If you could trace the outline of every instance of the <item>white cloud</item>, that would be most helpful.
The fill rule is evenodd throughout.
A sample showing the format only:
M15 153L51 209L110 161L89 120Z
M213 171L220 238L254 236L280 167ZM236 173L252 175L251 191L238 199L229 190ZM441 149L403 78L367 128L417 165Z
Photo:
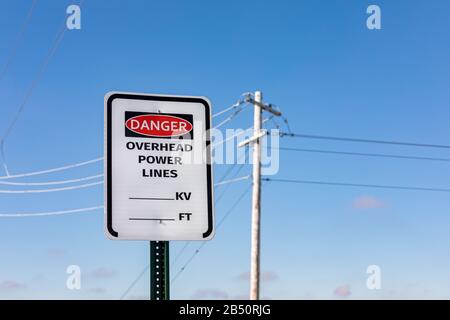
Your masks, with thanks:
M272 271L264 271L260 273L260 281L263 282L272 282L279 279L277 278L279 278L277 273ZM250 277L250 273L248 272L244 272L237 276L238 280L249 281Z
M337 287L334 291L334 295L338 297L343 298L350 296L351 294L350 286L348 285L344 285Z
M372 196L361 196L355 199L354 199L352 203L352 207L356 209L371 209L384 208L386 205L382 200Z
M92 276L96 278L111 278L117 275L117 273L115 270L105 267L101 267L96 269L92 272Z
M211 300L215 299L220 300L225 300L229 298L229 296L227 292L219 289L199 289L192 295L191 299L197 299L201 300L204 299Z
M0 283L0 291L8 292L22 290L26 288L27 287L25 284L12 280L5 280L1 282Z

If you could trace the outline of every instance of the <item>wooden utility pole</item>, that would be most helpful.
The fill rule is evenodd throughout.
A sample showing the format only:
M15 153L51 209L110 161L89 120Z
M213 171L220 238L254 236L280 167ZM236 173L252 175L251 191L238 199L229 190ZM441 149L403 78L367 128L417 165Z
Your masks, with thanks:
M259 300L260 285L259 281L260 277L260 209L261 187L260 183L261 181L261 147L260 138L262 122L262 110L260 105L262 104L262 94L260 91L256 91L254 95L254 136L257 139L253 141L253 179L252 202L252 217L251 240L251 258L250 281L250 300Z
M259 300L260 292L260 225L261 207L260 203L261 197L261 139L266 133L262 128L262 111L266 111L276 116L281 116L281 112L273 108L271 104L267 105L263 103L262 91L256 91L253 97L248 97L247 102L254 104L254 117L253 136L249 139L240 143L239 148L248 144L253 144L253 171L252 175L253 181L252 204L252 217L251 240L251 255L250 278L250 300Z

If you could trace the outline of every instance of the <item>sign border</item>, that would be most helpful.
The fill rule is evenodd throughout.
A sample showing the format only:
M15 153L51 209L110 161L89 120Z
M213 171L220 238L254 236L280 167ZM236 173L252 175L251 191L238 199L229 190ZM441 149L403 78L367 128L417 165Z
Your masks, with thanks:
M112 221L112 134L111 130L112 120L112 104L115 99L125 99L136 100L159 101L199 103L205 107L205 115L206 143L206 150L208 150L211 142L209 130L211 129L211 108L209 100L205 97L183 96L162 95L137 93L114 92L110 92L105 95L105 140L105 169L106 173L105 194L106 205L105 209L106 217L106 230L113 239L119 240L119 233L113 228ZM203 238L207 238L214 232L213 201L213 196L211 154L207 153L206 165L207 175L208 229L202 234ZM149 239L141 239L146 242ZM133 240L131 239L122 239L125 240Z

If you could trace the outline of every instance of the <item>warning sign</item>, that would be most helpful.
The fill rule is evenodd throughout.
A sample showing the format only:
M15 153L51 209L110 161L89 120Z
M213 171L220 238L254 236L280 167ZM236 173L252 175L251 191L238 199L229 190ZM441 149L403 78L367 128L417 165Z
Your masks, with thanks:
M213 189L209 132L211 120L210 103L206 98L111 92L105 96L105 227L107 236L111 239L138 240L207 240L212 238L214 230Z

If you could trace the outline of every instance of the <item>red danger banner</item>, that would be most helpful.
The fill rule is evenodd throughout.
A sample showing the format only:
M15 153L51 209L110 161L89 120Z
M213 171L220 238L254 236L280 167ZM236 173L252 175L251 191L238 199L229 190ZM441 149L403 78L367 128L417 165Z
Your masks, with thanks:
M175 138L179 137L185 139L192 139L193 131L192 115L186 114L171 114L147 113L128 111L125 114L125 136L130 137L166 138Z

